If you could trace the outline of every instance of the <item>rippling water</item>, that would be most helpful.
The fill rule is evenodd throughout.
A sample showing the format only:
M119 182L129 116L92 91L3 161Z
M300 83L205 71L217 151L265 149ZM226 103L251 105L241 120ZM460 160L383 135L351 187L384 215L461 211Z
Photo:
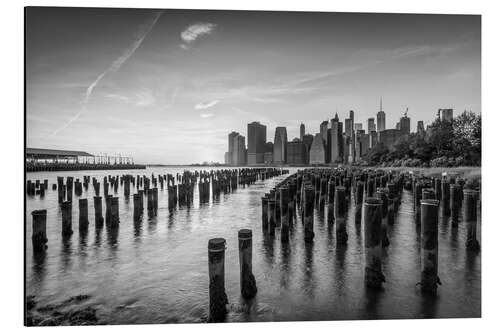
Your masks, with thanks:
M104 228L99 232L95 230L92 186L81 196L89 198L89 230L86 236L78 234L78 196L73 199L73 236L65 243L61 236L61 214L57 201L57 192L51 189L57 175L83 179L84 174L101 180L109 171L82 172L28 173L27 179L49 179L49 188L44 198L26 196L26 295L35 295L40 305L57 303L79 294L92 295L84 304L97 307L97 316L104 322L112 324L186 322L206 321L208 314L208 274L207 243L210 238L223 237L227 240L226 261L226 291L230 303L227 321L265 321L416 318L481 317L481 255L465 251L466 228L462 221L453 229L447 218L439 218L439 275L442 283L435 298L422 296L416 284L420 278L420 252L418 231L413 221L412 194L404 191L395 226L389 226L390 246L383 252L383 269L387 282L383 291L375 292L364 289L363 229L354 225L354 205L350 205L347 225L349 237L347 249L336 248L335 231L328 227L325 216L316 209L314 220L315 235L314 244L304 244L302 223L296 220L288 245L282 245L277 231L275 239L270 239L261 230L261 196L287 175L267 180L222 196L219 200L200 205L195 191L194 204L189 208L183 206L170 213L167 208L167 190L159 191L158 216L151 219L144 217L142 223L133 225L133 200L123 199L123 189L119 188L120 224L118 232L111 234ZM259 292L253 301L245 301L240 297L237 231L243 228L253 229L253 271ZM31 243L31 210L47 208L47 226L48 248L44 256L34 258ZM150 168L126 173L152 175L182 172L179 168Z

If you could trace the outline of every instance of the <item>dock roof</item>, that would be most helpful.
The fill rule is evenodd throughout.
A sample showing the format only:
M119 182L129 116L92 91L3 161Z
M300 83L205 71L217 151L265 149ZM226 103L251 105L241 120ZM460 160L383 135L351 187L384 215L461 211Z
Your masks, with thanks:
M90 157L95 156L86 152L81 151L61 150L52 149L32 148L26 148L26 155L29 156L45 156L72 157Z

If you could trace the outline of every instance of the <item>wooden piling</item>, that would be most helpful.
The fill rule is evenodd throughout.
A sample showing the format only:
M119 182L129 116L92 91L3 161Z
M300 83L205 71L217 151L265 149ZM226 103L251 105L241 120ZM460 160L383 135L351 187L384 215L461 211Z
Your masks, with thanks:
M79 199L79 230L82 231L87 229L89 224L88 215L88 201L85 197L85 199Z
M61 204L62 226L62 235L65 236L69 236L73 233L72 226L72 202L70 201L65 201Z
M214 238L209 240L208 245L209 282L209 322L219 322L223 321L227 313L226 304L229 304L225 290L225 271L224 266L226 242L224 238Z
M336 241L337 245L346 245L348 237L346 225L346 219L347 211L345 195L346 193L345 187L341 186L335 187L335 205L334 209L336 226Z
M381 239L382 247L387 247L390 243L388 237L387 228L388 230L388 199L387 192L383 189L379 188L376 193L377 198L381 200L382 203L381 208Z
M288 209L288 188L283 187L281 188L280 189L280 205L281 227L281 241L284 242L288 242L289 240L289 230Z
M34 252L42 252L47 248L47 244L48 240L46 234L46 230L47 210L46 209L42 210L36 210L32 211L32 244Z
M462 191L460 185L456 184L452 184L451 186L450 184L450 206L451 218L452 226L456 226L458 223L460 209L461 191Z
M241 293L243 298L248 299L254 297L257 292L257 290L255 278L252 272L252 231L249 229L241 229L238 233L239 252L240 272L240 287Z
M364 208L364 234L365 256L365 282L368 287L378 289L382 287L382 283L385 282L385 277L382 272L381 259L381 248L382 250L381 241L381 209L382 203L380 199L370 197L365 199Z
M119 224L119 198L117 197L111 197L110 200L111 217L110 215L111 222L110 225L112 229L118 228Z
M356 184L355 193L355 222L356 224L360 224L362 219L362 209L363 201L364 187L364 183L360 181L359 180Z
M314 189L311 185L305 185L304 192L304 238L305 242L309 243L313 241L314 235Z
M268 198L269 197L265 196L261 198L262 208L262 217L261 215L262 222L262 226L263 230L267 231L268 229L268 208L269 210L268 203Z
M444 216L450 216L450 185L449 181L445 180L443 180L441 184L441 196L442 200L441 201L441 207L443 215Z
M95 221L95 227L97 228L101 228L103 225L104 221L102 213L102 197L98 196L94 196L94 201Z
M421 237L421 287L423 292L435 294L437 290L437 286L440 282L438 275L438 221L439 201L431 199L423 199L421 202L421 216L422 220Z
M328 193L327 198L328 196L327 205L327 221L330 225L334 223L334 211L335 191L335 182L332 178L328 183Z
M270 198L268 201L268 231L270 236L274 237L275 235L275 230L276 224L275 220L276 212L275 214L276 206L276 202L275 200Z
M467 228L466 246L467 250L473 251L477 251L481 248L477 239L477 202L478 192L474 190L465 189L463 192L464 196L464 220L466 224Z

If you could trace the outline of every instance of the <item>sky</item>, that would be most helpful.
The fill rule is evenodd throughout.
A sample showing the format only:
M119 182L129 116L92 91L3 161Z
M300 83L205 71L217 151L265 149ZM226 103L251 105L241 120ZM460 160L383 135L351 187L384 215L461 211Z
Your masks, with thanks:
M267 126L267 141L273 141L276 126L286 126L289 140L299 136L299 125L305 123L306 133L317 134L321 122L333 118L336 112L341 120L348 117L349 110L355 110L355 121L367 126L367 118L376 116L381 98L386 116L386 128L394 128L407 107L413 132L419 119L428 124L433 121L439 108L454 108L456 114L466 109L481 113L481 17L476 15L445 15L231 11L68 8L31 8L26 9L26 147L79 150L95 154L104 153L133 157L136 163L161 164L185 164L212 161L224 162L228 133L236 131L247 137L247 123L258 121Z

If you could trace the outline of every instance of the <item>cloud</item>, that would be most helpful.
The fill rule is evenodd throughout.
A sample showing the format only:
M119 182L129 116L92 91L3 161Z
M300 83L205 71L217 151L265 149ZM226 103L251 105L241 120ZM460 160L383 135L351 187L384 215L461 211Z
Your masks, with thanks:
M186 50L188 49L190 44L197 40L200 36L207 35L211 34L216 28L216 24L210 23L196 23L187 27L181 34L181 39L185 42L180 47Z
M109 73L118 71L121 66L132 56L142 43L148 34L152 29L164 11L161 11L156 14L147 26L132 43L118 58L113 61L111 65L102 72L97 77L88 87L86 91L81 111L80 111L66 123L62 126L54 131L51 136L56 136L58 132L67 127L73 122L77 120L86 109L86 106L91 96L93 91L100 81Z
M214 116L214 114L210 113L201 113L200 116L202 118L209 118Z
M156 103L156 99L152 92L148 90L144 90L139 92L135 93L135 95L137 99L135 103L136 106L142 106L140 107L150 106Z
M219 102L219 100L212 100L214 101L207 102L203 102L196 104L194 108L197 110L202 110L210 108L218 104Z

